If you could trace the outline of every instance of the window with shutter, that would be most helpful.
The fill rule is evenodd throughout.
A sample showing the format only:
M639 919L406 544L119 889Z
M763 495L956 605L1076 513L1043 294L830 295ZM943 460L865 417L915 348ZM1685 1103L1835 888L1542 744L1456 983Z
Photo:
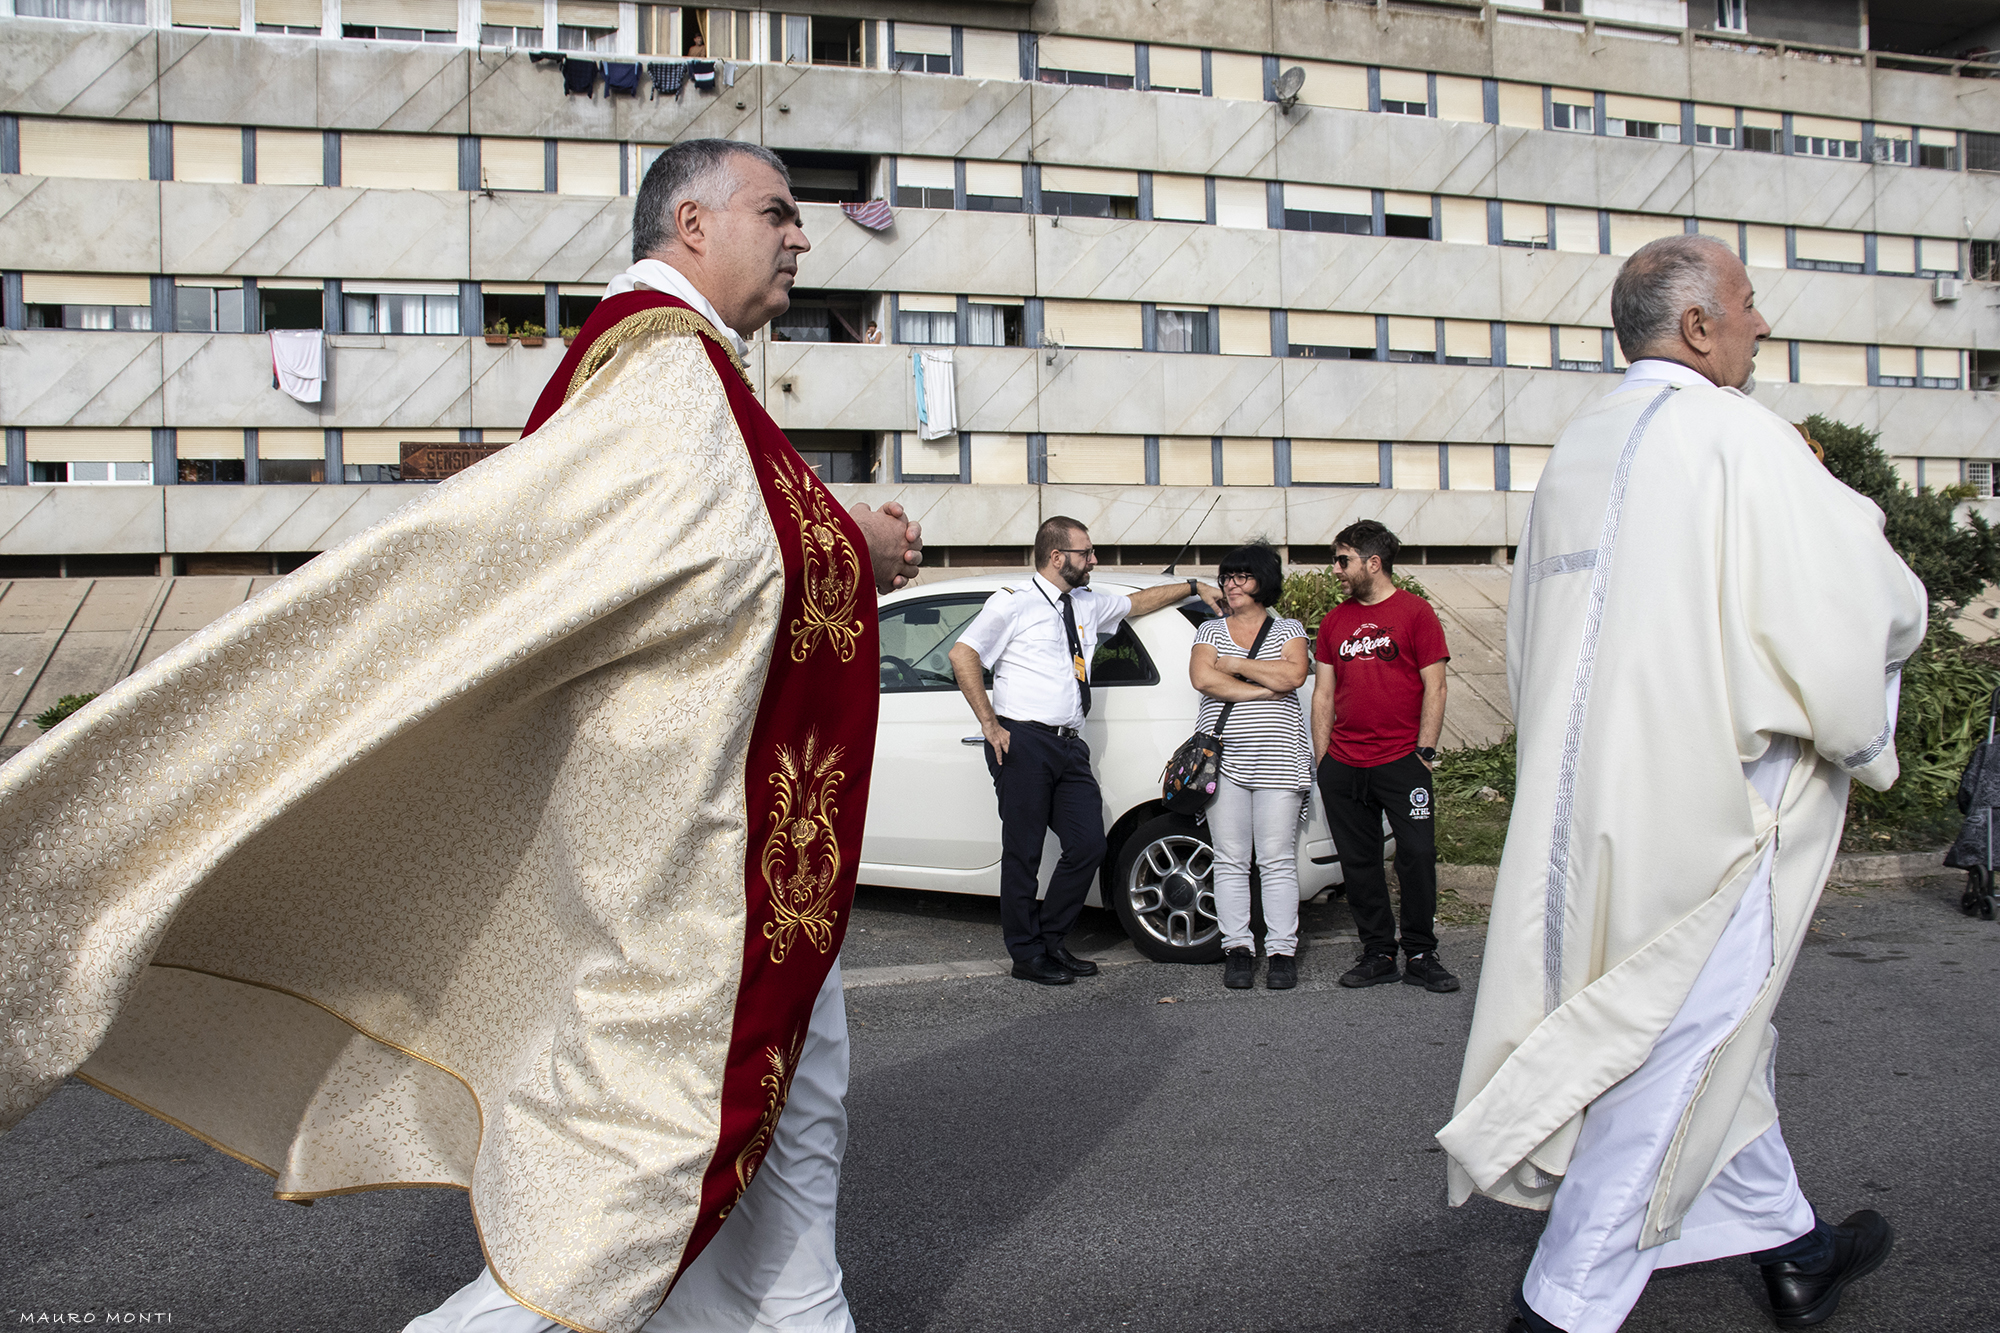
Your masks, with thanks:
M1224 437L1222 442L1223 484L1234 486L1270 486L1274 484L1275 468L1275 451L1273 441L1268 438Z
M544 191L546 187L546 149L544 140L487 138L480 141L481 187L492 190Z
M1757 224L1749 224L1744 228L1745 238L1746 264L1750 267L1781 269L1787 267L1784 228Z
M1298 99L1306 105L1361 111L1369 110L1366 66L1303 60L1297 61L1280 60L1281 66L1289 68L1295 65L1304 71L1305 77ZM1259 98L1264 96L1260 83Z
M1392 484L1396 490L1439 490L1439 452L1436 443L1398 443L1392 446Z
M950 26L895 22L890 65L891 70L949 75L952 71L952 34ZM1016 43L1015 71L1018 75L1018 43Z
M1959 246L1956 240L1925 237L1917 240L1919 271L1920 276L1956 276L1960 270Z
M234 30L241 27L241 11L237 0L171 0L171 20L174 26Z
M1087 168L1046 166L1041 169L1041 207L1044 214L1112 218L1137 218L1138 173Z
M1155 219L1205 223L1207 219L1207 194L1205 178L1198 176L1170 175L1157 173L1153 176L1152 193L1152 214Z
M1136 69L1136 49L1133 43L1086 38L1043 35L1037 42L1037 77L1041 82L1128 89L1133 87Z
M1473 365L1491 365L1491 326L1487 321L1444 320L1446 362L1450 364Z
M1846 386L1866 385L1867 380L1865 347L1855 345L1809 342L1799 342L1798 347L1798 383Z
M151 176L147 126L139 123L23 117L18 123L20 172L30 175L104 179L147 180Z
M1210 60L1212 94L1219 98L1259 102L1265 100L1265 84L1262 56L1236 52L1213 51ZM1310 101L1310 95L1302 92L1302 100Z
M1020 55L1019 36L1015 32L966 28L961 30L961 44L964 76L974 79L1016 81L1020 78Z
M1156 90L1198 94L1202 91L1201 54L1199 49L1154 45L1149 48L1149 86Z
M1695 142L1700 145L1721 148L1732 148L1736 146L1736 113L1734 108L1700 104L1694 106Z
M1794 233L1794 266L1798 268L1861 274L1865 269L1865 238L1859 233L1797 228Z
M1213 442L1210 436L1185 437L1161 436L1158 443L1159 478L1161 485L1208 486L1214 482Z
M176 125L172 127L174 180L186 182L217 183L241 183L243 162L243 130L233 127Z
M1453 444L1448 446L1449 486L1450 490L1491 491L1495 489L1494 446L1486 444Z
M1063 346L1127 349L1137 350L1143 346L1139 304L1133 303L1049 300L1044 303L1043 326Z
M1016 163L968 162L966 166L966 205L969 210L1019 212L1022 206L1023 184L1022 167Z
M1913 347L1881 347L1877 349L1878 367L1878 385L1885 387L1916 387L1919 375L1917 349Z
M1501 81L1498 86L1499 123L1504 126L1541 130L1545 126L1542 86Z
M1551 248L1551 242L1548 210L1546 205L1503 200L1501 207L1501 238L1504 245L1532 248ZM1590 252L1596 252L1595 217L1593 213L1591 221Z
M458 186L458 154L456 138L450 136L342 134L341 139L341 183L345 188L455 190Z
M955 166L951 159L897 157L895 167L896 193L894 202L900 206L943 209L954 207L955 187Z
M1606 131L1607 135L1678 143L1681 139L1681 105L1674 101L1608 93L1606 100Z
M1680 218L1655 215L1612 213L1610 217L1610 254L1622 256L1629 255L1650 241L1668 236L1685 234L1685 223Z
M325 138L323 132L260 129L254 135L257 182L262 185L320 185L324 182Z
M1427 318L1392 316L1388 318L1389 359L1396 362L1431 363L1436 362L1436 322Z
M1793 152L1798 155L1857 161L1861 160L1861 122L1795 114L1793 118Z
M620 194L619 145L614 143L570 141L559 141L557 147L557 191L562 194L614 197Z
M1227 355L1268 356L1272 355L1271 320L1268 310L1254 308L1221 307L1219 316L1221 353Z
M1266 182L1258 180L1234 180L1220 179L1215 182L1216 222L1219 226L1249 229L1268 229L1270 215Z
M1448 243L1483 245L1488 243L1488 216L1487 201L1482 199L1447 197L1440 199L1440 239Z
M1380 449L1376 441L1293 438L1291 445L1291 476L1294 484L1375 487L1380 485Z
M1143 485L1145 480L1145 452L1143 438L1136 436L1063 435L1051 434L1046 437L1048 477L1050 482L1061 484L1110 484Z
M1382 112L1418 116L1429 116L1428 78L1424 73L1383 68L1379 72L1379 86Z
M1539 325L1508 323L1506 327L1506 365L1533 368L1551 368L1553 361L1549 327Z
M1560 368L1566 370L1601 371L1603 367L1603 344L1602 331L1594 328L1562 327L1557 331L1560 350Z
M1370 235L1374 232L1372 197L1368 190L1285 182L1282 188L1285 228L1291 230Z
M1372 315L1301 311L1290 311L1286 317L1289 356L1323 359L1373 360L1376 354L1375 320Z
M1482 123L1485 118L1483 86L1481 79L1444 75L1438 75L1436 81L1438 119L1461 122Z
M1595 97L1590 91L1562 88L1550 88L1549 128L1587 134L1595 134Z

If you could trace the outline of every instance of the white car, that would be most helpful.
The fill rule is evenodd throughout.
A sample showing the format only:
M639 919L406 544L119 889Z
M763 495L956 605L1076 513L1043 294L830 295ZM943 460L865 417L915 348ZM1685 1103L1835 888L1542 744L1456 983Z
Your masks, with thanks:
M880 719L859 879L865 884L998 896L1002 831L978 725L954 680L947 654L993 592L1031 576L1025 573L920 585L882 598ZM1083 730L1103 796L1108 849L1094 902L1113 910L1138 949L1158 961L1209 962L1221 955L1207 829L1200 820L1167 814L1160 803L1162 769L1173 752L1193 732L1201 697L1189 682L1188 666L1196 625L1210 613L1191 598L1183 607L1128 620L1097 648L1092 669L1093 706ZM1304 901L1342 882L1342 872L1317 791L1297 843L1300 900ZM1091 583L1098 590L1124 593L1172 580L1161 576L1099 575ZM1051 833L1041 863L1041 884L1045 892L1059 852ZM1298 693L1309 710L1311 677Z

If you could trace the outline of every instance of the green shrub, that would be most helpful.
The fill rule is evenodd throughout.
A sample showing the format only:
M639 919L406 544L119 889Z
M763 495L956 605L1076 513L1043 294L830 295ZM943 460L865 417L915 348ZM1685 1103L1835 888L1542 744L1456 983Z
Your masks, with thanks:
M1512 802L1516 788L1516 746L1514 733L1510 731L1503 739L1485 746L1439 751L1433 777L1434 789L1440 797L1476 797L1482 788L1491 788L1505 801Z
M95 698L97 694L93 692L84 694L74 694L61 696L56 704L35 716L34 721L40 730L46 732Z
M1318 624L1331 609L1347 599L1348 595L1332 565L1322 569L1297 571L1285 578L1280 600L1275 608L1277 615L1299 619L1310 631L1316 631ZM1398 588L1431 601L1430 593L1416 580L1404 574L1391 574L1392 582Z

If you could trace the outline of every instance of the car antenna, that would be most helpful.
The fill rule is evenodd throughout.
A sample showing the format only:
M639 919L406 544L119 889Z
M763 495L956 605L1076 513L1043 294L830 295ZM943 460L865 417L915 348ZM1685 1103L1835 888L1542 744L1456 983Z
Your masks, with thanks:
M1214 501L1191 532L1188 540L1176 553L1161 572L1166 575L1174 574L1179 560L1193 544L1195 536L1215 507L1219 505L1220 495L1217 495Z

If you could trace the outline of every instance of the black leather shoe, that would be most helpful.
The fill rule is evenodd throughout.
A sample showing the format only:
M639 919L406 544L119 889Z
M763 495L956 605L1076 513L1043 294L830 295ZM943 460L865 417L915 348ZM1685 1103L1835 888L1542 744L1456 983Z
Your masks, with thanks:
M1298 982L1294 956L1273 954L1269 956L1266 979L1266 988L1272 990L1282 990L1294 988Z
M1239 946L1226 951L1224 962L1224 986L1231 989L1246 989L1253 988L1256 964L1255 954L1251 949Z
M1100 969L1096 962L1083 959L1075 955L1064 946L1059 945L1049 949L1047 956L1051 958L1061 967L1075 977L1085 977L1097 975Z
M1061 964L1046 954L1023 960L1017 959L1013 964L1011 973L1012 977L1045 985L1068 985L1074 983L1074 976Z
M1879 1268L1893 1245L1893 1232L1884 1218L1875 1210L1861 1210L1850 1215L1833 1230L1833 1257L1824 1269L1816 1273L1805 1272L1796 1263L1782 1262L1762 1266L1775 1324L1782 1328L1812 1327L1834 1315L1845 1285Z

